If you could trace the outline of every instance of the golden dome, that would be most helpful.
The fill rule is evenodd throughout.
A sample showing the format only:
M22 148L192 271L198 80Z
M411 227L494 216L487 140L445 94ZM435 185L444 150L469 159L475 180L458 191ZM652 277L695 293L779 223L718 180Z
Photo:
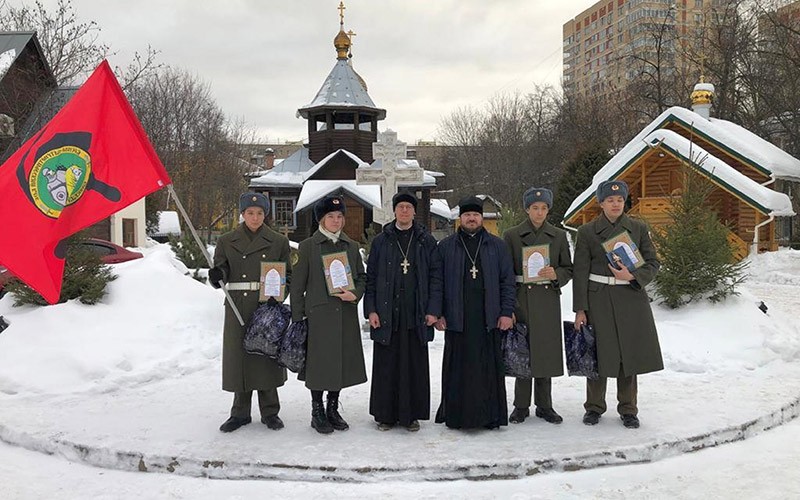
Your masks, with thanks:
M696 84L691 95L692 106L693 105L713 104L713 101L715 93L715 88L713 84L704 82L704 77L701 75L700 83Z
M351 45L351 38L346 34L342 28L339 32L334 39L334 46L337 52L337 59L347 59Z

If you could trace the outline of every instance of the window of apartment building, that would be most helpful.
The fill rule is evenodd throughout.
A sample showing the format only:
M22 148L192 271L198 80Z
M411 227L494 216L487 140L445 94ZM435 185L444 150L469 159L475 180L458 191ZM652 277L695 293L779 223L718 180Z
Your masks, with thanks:
M698 9L702 9L703 7L703 0L695 0L694 5L695 8Z
M272 199L274 223L276 228L288 227L290 229L296 229L295 203L295 199L287 197L276 197Z

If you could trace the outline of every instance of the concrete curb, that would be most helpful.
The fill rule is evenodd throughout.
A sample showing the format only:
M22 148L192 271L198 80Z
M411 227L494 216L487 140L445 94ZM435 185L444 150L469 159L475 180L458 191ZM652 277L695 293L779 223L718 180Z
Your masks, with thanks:
M405 467L352 467L251 462L227 463L223 461L191 457L153 455L137 451L107 449L60 439L41 439L0 424L0 440L8 444L96 467L135 472L149 472L175 474L183 476L219 479L321 482L327 481L364 483L384 481L432 481L517 479L542 473L584 470L602 467L652 462L676 456L746 439L793 420L800 415L800 396L777 410L758 418L706 433L675 439L567 456L535 457L499 461L492 463L469 462L444 464L431 463Z

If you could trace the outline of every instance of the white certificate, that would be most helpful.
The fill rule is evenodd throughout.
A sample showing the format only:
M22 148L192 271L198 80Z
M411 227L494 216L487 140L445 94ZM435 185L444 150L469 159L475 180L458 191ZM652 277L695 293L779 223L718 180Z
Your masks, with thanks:
M282 279L278 270L273 268L266 273L263 284L264 291L264 295L270 297L280 297L282 294Z
M330 273L332 286L335 288L340 288L345 289L349 288L350 284L348 279L348 275L346 267L343 262L335 258L330 265Z

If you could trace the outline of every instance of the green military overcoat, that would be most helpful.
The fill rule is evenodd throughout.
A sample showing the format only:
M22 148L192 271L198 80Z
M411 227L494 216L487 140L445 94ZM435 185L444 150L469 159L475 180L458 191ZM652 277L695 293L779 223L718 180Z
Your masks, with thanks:
M518 278L515 313L517 321L524 323L528 327L531 356L531 365L533 377L540 378L554 377L563 375L562 321L560 306L561 287L565 287L572 277L572 263L566 233L546 221L537 232L529 218L523 222L507 230L503 236L513 257L515 274L522 278L522 249L528 246L549 244L550 264L556 271L557 281L544 285L521 284Z
M660 266L646 223L623 214L613 226L603 214L578 229L574 260L573 293L573 309L586 311L588 322L596 331L599 374L604 377L618 377L621 363L623 375L628 376L656 371L663 369L663 360L649 298L644 287L653 280ZM644 261L643 266L630 272L637 278L628 285L608 285L588 280L590 273L605 276L614 276L608 266L609 262L601 243L621 233L625 229L641 253Z
M293 321L300 321L307 316L309 329L304 377L300 377L308 389L335 391L347 387L363 383L367 380L357 305L365 292L366 276L358 244L343 233L336 245L318 230L309 238L300 243L298 261L294 269L290 296ZM328 294L321 255L346 251L355 287L356 302L345 302Z
M257 231L252 239L247 235L249 231L242 222L239 227L221 236L217 243L214 258L214 266L223 269L228 283L241 282L260 282L261 262L285 262L287 271L287 284L291 278L291 268L289 243L287 238L264 225ZM240 325L229 304L225 300L225 311L222 360L222 385L224 391L237 392L271 389L283 385L287 378L286 370L268 357L246 353L243 348L243 339L245 328ZM259 305L259 291L230 290L229 293L247 325L249 319Z

